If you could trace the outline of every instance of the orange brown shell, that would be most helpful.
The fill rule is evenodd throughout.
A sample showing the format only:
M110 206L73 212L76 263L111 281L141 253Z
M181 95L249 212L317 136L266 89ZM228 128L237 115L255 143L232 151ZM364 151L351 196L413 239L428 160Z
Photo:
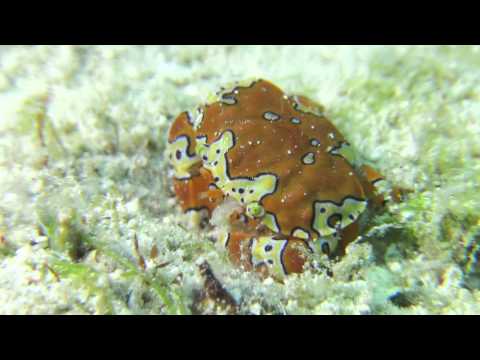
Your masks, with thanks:
M233 132L235 146L226 154L230 178L248 177L252 178L261 173L272 174L278 178L276 192L260 200L267 213L274 214L279 228L278 232L292 235L296 229L304 229L312 239L323 235L311 227L314 214L314 202L318 200L327 201L339 204L348 197L365 201L365 194L361 182L351 164L343 157L335 154L334 150L345 144L345 139L325 117L299 110L297 102L292 98L286 97L280 89L267 81L257 81L249 87L234 90L227 96L235 102L229 105L221 101L205 106L203 118L196 131L196 137L207 137L207 145L215 142L221 134L228 130Z
M286 272L301 272L305 259L304 253L315 251L315 245L325 251L324 241L328 241L329 252L340 242L352 241L359 234L358 220L366 208L368 200L373 199L378 202L373 184L382 177L370 167L357 168L348 143L343 136L323 114L320 106L306 98L298 96L287 96L276 86L264 80L258 80L245 87L236 87L231 90L220 93L218 101L199 108L195 116L185 112L178 117L170 129L168 155L174 170L174 188L183 211L202 208L208 209L209 215L227 197L235 200L245 211L245 215L254 221L246 222L243 230L228 234L229 240L226 245L233 261L246 267L263 268L273 261L281 262ZM261 246L269 251L274 244L278 260L271 259Z

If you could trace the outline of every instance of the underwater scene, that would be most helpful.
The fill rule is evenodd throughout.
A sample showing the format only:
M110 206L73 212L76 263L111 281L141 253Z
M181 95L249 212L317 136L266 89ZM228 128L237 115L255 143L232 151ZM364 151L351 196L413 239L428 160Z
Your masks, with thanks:
M480 46L218 46L71 46L0 46L0 314L121 315L409 315L480 314Z

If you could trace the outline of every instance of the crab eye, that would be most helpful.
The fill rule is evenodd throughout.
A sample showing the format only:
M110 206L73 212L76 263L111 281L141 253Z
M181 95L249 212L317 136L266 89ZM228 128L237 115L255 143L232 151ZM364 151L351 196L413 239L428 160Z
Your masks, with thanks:
M262 205L259 205L261 204L257 202L253 202L249 204L248 204L246 208L247 214L254 218L260 218L264 216L265 215L265 211ZM239 189L239 191L240 193L240 190L244 190L243 189Z

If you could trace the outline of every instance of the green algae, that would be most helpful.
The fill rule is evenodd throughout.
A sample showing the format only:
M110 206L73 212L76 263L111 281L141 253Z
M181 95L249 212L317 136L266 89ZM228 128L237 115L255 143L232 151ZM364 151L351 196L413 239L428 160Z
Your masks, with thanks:
M106 287L102 287L98 285L100 273L99 272L85 264L73 263L66 261L57 260L50 263L49 268L60 278L66 278L72 280L72 286L84 288L87 290L87 296L96 296L100 299L97 303L97 308L100 313L108 315L113 313L113 306L110 301L112 297L110 288Z

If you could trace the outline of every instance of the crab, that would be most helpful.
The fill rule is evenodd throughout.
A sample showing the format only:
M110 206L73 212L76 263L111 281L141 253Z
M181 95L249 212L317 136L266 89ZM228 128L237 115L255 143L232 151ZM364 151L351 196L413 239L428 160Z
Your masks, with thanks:
M261 79L220 90L214 102L198 107L194 112L182 112L170 126L166 154L170 165L174 191L182 211L190 216L189 221L196 226L210 220L218 243L226 250L231 261L247 270L255 270L264 275L283 280L287 274L303 272L310 257L314 254L324 254L331 258L344 255L346 246L360 235L372 213L382 208L392 196L383 176L368 165L361 163L347 140L325 116L323 107L303 96L289 96L270 82Z

